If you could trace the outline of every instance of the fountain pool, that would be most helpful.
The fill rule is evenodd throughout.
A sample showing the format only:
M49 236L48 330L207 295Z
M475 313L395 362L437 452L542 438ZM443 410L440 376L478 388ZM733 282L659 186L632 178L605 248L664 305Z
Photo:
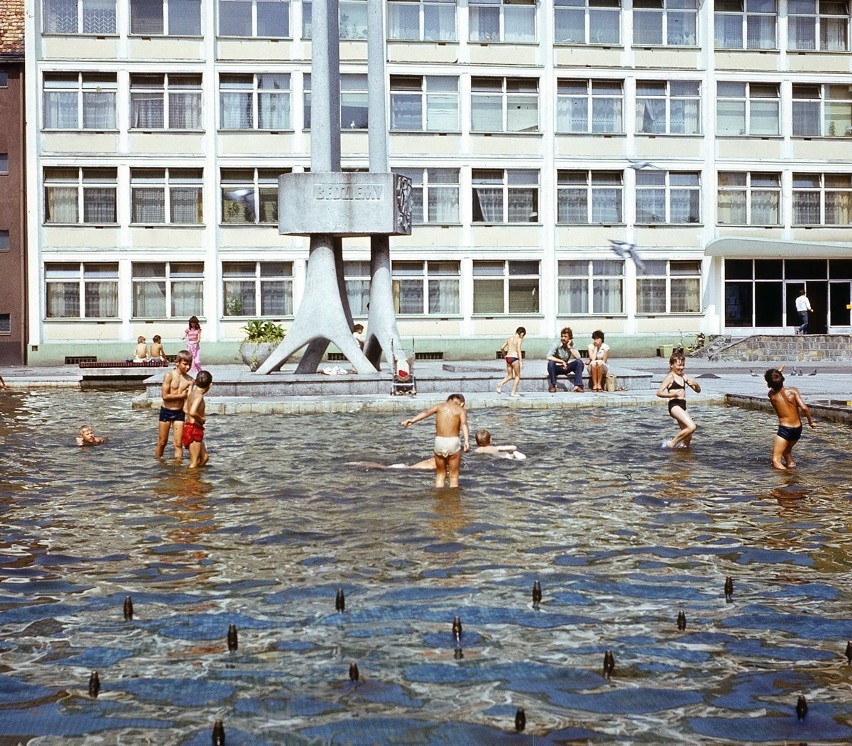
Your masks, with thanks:
M661 450L659 445L676 427L662 407L564 411L471 410L471 428L488 427L498 443L516 442L529 459L517 463L473 455L465 457L460 491L435 492L430 472L357 469L343 465L349 460L414 461L429 453L433 431L430 421L403 431L397 415L212 416L207 431L212 465L198 472L154 461L155 413L131 409L127 393L46 391L0 395L0 742L210 744L214 720L223 719L228 744L468 744L597 742L668 743L852 742L852 670L843 654L852 629L849 610L851 434L847 426L822 423L796 446L797 472L774 472L767 463L776 419L767 413L712 406L690 408L699 426L691 451ZM84 421L110 440L104 447L77 449L72 436ZM88 693L89 672L97 670L102 688L95 698ZM616 658L610 681L601 674L606 650ZM228 625L238 628L239 648L228 651ZM525 708L526 731L514 732L517 708ZM802 722L794 711L800 694L810 706ZM458 645L450 628L457 615L464 626ZM338 587L345 591L346 611L334 610ZM533 582L540 581L543 601L533 608ZM135 616L125 621L122 606L131 595ZM352 662L359 666L359 682L348 679ZM723 588L728 576L734 584L729 602Z

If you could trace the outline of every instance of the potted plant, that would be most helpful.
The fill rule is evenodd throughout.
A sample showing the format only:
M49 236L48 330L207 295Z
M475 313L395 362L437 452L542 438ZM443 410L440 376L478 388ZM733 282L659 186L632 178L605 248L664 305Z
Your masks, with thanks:
M245 337L239 347L240 354L244 362L254 371L265 361L285 337L286 332L283 326L274 322L256 319L249 322L242 328L245 333Z

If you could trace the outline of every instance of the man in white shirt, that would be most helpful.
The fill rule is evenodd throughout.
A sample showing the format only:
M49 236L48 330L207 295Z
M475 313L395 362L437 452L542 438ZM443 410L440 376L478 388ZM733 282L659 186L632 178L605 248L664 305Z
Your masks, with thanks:
M801 324L796 330L796 334L805 334L807 331L809 321L808 312L814 312L806 295L806 289L802 288L799 292L799 295L796 300L796 309L800 316Z

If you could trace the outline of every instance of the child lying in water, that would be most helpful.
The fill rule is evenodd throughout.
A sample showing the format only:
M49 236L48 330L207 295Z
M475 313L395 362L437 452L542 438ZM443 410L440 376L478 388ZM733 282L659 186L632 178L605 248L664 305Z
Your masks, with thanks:
M79 429L76 439L77 446L98 445L105 443L107 439L95 435L93 428L89 425L82 425Z

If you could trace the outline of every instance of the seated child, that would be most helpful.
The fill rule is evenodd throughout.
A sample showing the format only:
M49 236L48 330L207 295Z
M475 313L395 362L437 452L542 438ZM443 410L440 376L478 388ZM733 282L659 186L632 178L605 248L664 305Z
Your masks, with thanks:
M77 437L76 438L76 444L80 446L99 445L105 443L107 439L95 435L93 428L89 425L84 425L79 428Z
M161 335L154 335L152 344L150 348L149 359L153 361L167 361L166 353L165 353L163 345L161 343Z
M148 358L148 349L146 344L146 340L144 336L139 336L137 340L137 344L134 351L134 356L131 362L138 363L146 362Z

